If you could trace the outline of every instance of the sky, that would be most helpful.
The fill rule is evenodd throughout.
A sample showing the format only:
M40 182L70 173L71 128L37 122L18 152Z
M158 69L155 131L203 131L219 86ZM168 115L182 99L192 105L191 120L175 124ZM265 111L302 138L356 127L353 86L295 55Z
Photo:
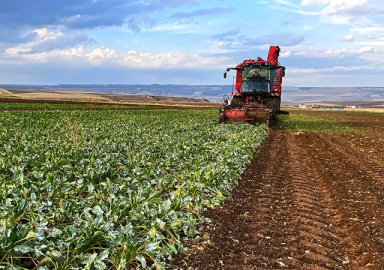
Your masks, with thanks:
M334 87L359 86L384 87L384 1L380 0L207 0L14 0L0 0L0 84L192 84L223 85L232 83L231 76L236 74L232 71L226 80L222 77L226 67L233 67L246 59L267 58L269 45L278 45L281 49L279 63L287 67L283 85L293 86Z

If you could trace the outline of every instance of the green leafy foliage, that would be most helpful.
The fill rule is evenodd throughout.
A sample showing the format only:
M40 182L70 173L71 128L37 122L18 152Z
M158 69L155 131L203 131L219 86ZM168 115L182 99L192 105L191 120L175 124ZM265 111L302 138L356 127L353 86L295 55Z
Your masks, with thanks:
M199 215L202 209L221 203L236 184L252 155L253 151L266 135L266 125L257 127L243 124L217 125L217 110L201 111L50 111L0 112L0 268L19 269L27 268L44 269L129 269L133 267L140 269L161 269L167 267L166 261L174 254L182 251L181 237L190 237L197 234L196 225L204 219Z
M349 134L354 134L359 133L359 131L347 124L340 123L335 121L323 119L312 116L301 114L290 114L289 116L283 115L278 116L277 122L274 124L273 128L277 129L288 130L306 131L318 133L326 133Z

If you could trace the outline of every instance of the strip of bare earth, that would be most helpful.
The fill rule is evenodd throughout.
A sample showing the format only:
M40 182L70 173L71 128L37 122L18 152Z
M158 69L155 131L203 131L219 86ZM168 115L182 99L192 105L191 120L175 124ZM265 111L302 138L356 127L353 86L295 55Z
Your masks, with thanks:
M52 105L65 104L70 105L111 106L119 106L123 109L129 106L145 106L160 107L165 106L169 107L196 108L217 108L219 104L208 102L207 100L199 98L175 97L144 95L116 94L102 94L86 92L64 91L45 91L0 89L0 105L4 103L13 104L41 104ZM26 109L30 109L27 106Z
M221 206L204 212L213 222L204 224L201 229L202 235L193 241L186 244L190 249L186 254L177 258L173 262L176 268L183 269L274 269L278 268L299 269L384 269L384 176L384 154L381 150L384 146L383 129L384 115L374 115L327 112L309 112L305 115L315 116L332 122L336 125L352 128L350 133L341 134L301 131L271 130L267 138L255 153L253 161L244 173L242 179L230 198ZM357 129L361 134L352 131Z

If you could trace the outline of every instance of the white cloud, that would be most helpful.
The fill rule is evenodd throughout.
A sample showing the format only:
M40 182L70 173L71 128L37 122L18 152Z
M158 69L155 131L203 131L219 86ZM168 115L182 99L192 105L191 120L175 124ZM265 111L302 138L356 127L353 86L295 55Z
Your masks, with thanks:
M333 8L339 7L346 8L358 6L363 4L367 2L369 0L303 0L301 4L303 6L312 5L310 4L328 5Z
M60 55L64 56L65 57L71 58L72 57L82 57L84 55L83 48L82 46L78 46L78 47L60 51Z
M33 40L23 44L20 44L16 46L7 48L4 53L9 56L16 56L23 53L27 53L32 51L32 49L40 44L54 40L63 34L61 32L57 33L53 32L55 31L50 31L46 28L38 28L33 31L33 32L36 36Z
M143 27L142 32L160 32L164 31L182 33L191 33L196 32L195 28L190 24L186 23L172 23L168 24L159 25L149 28L144 28ZM196 24L195 27L197 27Z
M57 29L40 28L33 30L34 36L30 41L16 46L6 48L4 56L9 59L16 60L27 63L36 63L64 61L82 64L97 65L110 65L139 68L216 68L221 64L228 63L228 58L217 54L222 51L220 41L212 41L220 43L214 45L208 53L179 53L175 52L153 53L145 53L132 50L120 53L111 48L103 46L90 50L86 50L82 45L86 37L82 35L78 36L76 31L61 31ZM153 29L157 31L171 30L178 31L188 31L188 28L194 28L187 24L169 24Z
M321 71L319 69L309 68L290 68L289 71L290 74L301 74L316 73Z
M38 28L40 29L36 29L32 32L36 33L36 34L41 41L48 40L56 39L57 37L62 35L62 33L60 32L56 34L54 31L50 31L46 28Z
M380 9L374 5L369 3L370 0L304 0L301 2L301 6L322 5L323 7L319 13L320 16L324 22L334 24L344 24L365 25L370 24L373 22L365 16L367 15L376 13L380 11Z
M351 52L346 50L347 49L342 49L340 50L328 50L324 52L323 53L324 56L344 56L348 54L351 54Z
M47 53L51 51L64 50L70 48L76 47L82 44L91 42L93 39L89 39L87 35L79 31L75 30L59 29L51 30L47 28L39 28L32 31L33 34L29 40L25 42L12 47L8 47L5 51L5 56L16 56L22 54L30 54Z
M19 54L21 49L9 48L7 51L7 56L18 59L24 63L33 62L37 63L48 62L66 61L75 64L79 63L84 64L84 60L91 65L111 65L135 68L149 69L158 68L169 69L173 68L192 69L210 69L225 68L228 62L232 62L228 57L220 56L216 56L209 54L177 53L171 53L167 52L161 53L143 53L132 50L122 53L118 53L114 50L104 46L95 49L90 52L85 52L82 46L72 48L63 50L56 50L48 52L37 53Z
M294 56L300 56L312 58L317 58L338 57L344 57L353 55L360 56L366 54L370 54L375 53L379 51L379 49L370 46L366 46L361 48L357 50L352 50L344 48L343 49L339 49L333 50L335 49L323 50L302 50L294 52L293 53Z
M347 71L364 70L371 69L375 68L372 66L368 66L363 65L359 66L335 66L329 71L339 71L337 70L343 71Z
M358 53L361 54L365 54L370 53L368 54L374 53L380 51L376 48L372 48L374 47L366 46L368 47L364 47L358 50Z
M21 53L25 53L31 51L31 49L29 48L25 48L18 46L16 47L12 47L8 48L5 50L5 54L8 56L16 56L20 54Z
M238 51L243 51L244 49L241 42L236 40L231 41L217 40L205 40L204 43L206 44L206 48L203 50L208 54L221 54Z
M313 4L325 5L326 4L330 1L328 0L303 0L301 3L302 6L307 6Z
M382 11L374 5L367 3L371 0L302 0L299 6L287 0L271 0L276 3L280 5L272 8L284 9L288 10L292 12L304 15L316 15L321 17L324 22L334 24L356 24L354 25L371 23L373 22L364 15L377 13ZM309 11L303 10L303 8L311 5L321 5L319 11Z
M181 34L198 33L203 33L209 31L210 27L210 22L194 21L190 22L182 22L163 24L156 25L152 27L142 27L142 32L169 32L177 34L183 33ZM129 32L131 31L126 31Z
M363 87L367 86L367 82L374 82L370 79L378 76L372 74L379 73L380 66L354 65L349 66L347 65L339 65L337 66L332 66L328 68L310 68L308 69L295 66L296 67L290 67L287 71L287 76L283 82L286 87L289 85L300 86L315 86L330 87L341 86L345 87L350 86L358 86ZM330 97L324 88L322 92L312 93L309 95L318 95L318 100L328 100L327 97ZM286 101L290 99L291 93L288 91L283 94L282 98ZM342 95L346 95L346 100L351 100L350 92L346 91L339 94ZM307 91L303 91L302 96L307 95ZM315 100L311 96L308 100ZM355 74L361 74L358 76ZM377 86L380 86L378 82ZM333 93L328 93L332 95Z
M363 35L366 36L366 41L361 42L358 44L363 44L371 46L383 46L384 36L384 26L375 24L377 25L375 25L370 26L366 27L356 27L349 29L350 31L359 35Z
M82 55L90 62L98 65L110 63L118 59L118 56L114 50L103 46L103 47L98 48L93 50L91 53L86 54Z
M355 38L354 37L351 33L350 35L345 36L341 39L343 40L341 41L350 42L354 41Z
M361 34L371 34L373 33L377 35L378 34L384 34L384 26L376 25L375 26L365 27L359 27L351 28L350 31L355 32Z
M281 10L285 10L290 12L297 13L302 15L306 15L315 16L319 14L318 12L305 11L301 9L301 7L297 5L292 3L291 1L285 0L272 0L273 2L277 4L278 5L272 5L271 8Z
M318 68L320 69L310 68L307 69L295 67L289 69L289 73L296 74L319 74L332 72L339 71L351 71L362 70L373 69L376 67L372 66L368 66L363 65L359 66L334 66L330 68Z
M62 60L71 61L75 61L81 58L84 58L84 52L82 46L78 46L73 48L61 50L55 50L47 52L35 53L26 53L17 49L13 48L8 48L6 51L6 56L11 57L14 59L17 59L27 64L30 63L39 63L54 62Z
M377 39L374 41L359 42L358 44L370 46L384 46L384 41L383 39L377 40Z
M292 54L290 53L292 52L288 51L286 52L285 52L281 54L280 53L280 57L288 57Z
M274 2L278 4L292 7L297 8L298 8L300 7L294 4L290 1L286 0L271 0Z
M228 62L227 58L221 57L216 57L205 55L194 54L184 53L139 53L134 50L132 50L120 55L118 63L122 66L142 68L216 68L221 65L224 67L226 62Z
M363 65L366 66L375 67L375 69L379 69L384 70L384 51L382 50L374 50L371 52L368 48L363 51L365 52L361 54L359 58L360 58L370 64L368 65Z
M294 8L285 7L281 6L272 6L270 7L274 9L285 10L291 12L300 14L302 15L315 16L319 15L319 12L317 12L305 11L300 9L295 6Z

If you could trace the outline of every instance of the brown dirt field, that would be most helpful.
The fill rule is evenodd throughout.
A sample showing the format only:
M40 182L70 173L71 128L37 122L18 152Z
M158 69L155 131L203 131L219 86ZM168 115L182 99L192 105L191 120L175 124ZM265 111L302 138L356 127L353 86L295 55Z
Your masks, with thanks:
M145 103L132 101L133 102L126 102L122 103L118 102L111 102L89 101L80 101L57 99L58 100L48 99L30 99L16 98L0 97L0 103L11 103L34 104L59 104L82 105L98 105L121 106L126 106L130 111L132 106L147 106L155 108L161 108L162 106L171 107L177 109L205 109L218 108L219 106L215 103L192 103L194 102L189 103L185 102L186 103L160 103L162 102L157 103L149 102ZM1 110L25 110L23 109L0 109ZM27 109L30 110L44 110L42 109ZM93 110L91 106L89 109Z
M380 107L368 107L366 108L342 108L344 109L340 111L342 112L365 112L384 113L384 108ZM313 111L320 112L318 111L329 112L341 112L337 110L331 110L328 108L317 108L313 109L309 108L303 109L286 107L282 107L283 110L288 110L292 112L299 113L306 113L306 111Z
M83 104L106 105L136 105L175 106L207 108L218 108L220 104L209 102L203 99L196 98L178 97L155 96L149 95L119 94L107 94L86 92L64 91L46 91L24 90L20 90L4 89L0 88L0 103L37 103L60 104Z
M192 241L184 243L190 250L171 261L177 269L384 269L384 150L384 116L326 112L312 112L318 117L348 123L365 131L362 135L319 134L307 132L284 131L271 129L269 135L254 155L254 159L243 174L242 180L232 193L231 197L221 206L208 210L203 214L213 222L203 224L200 229L201 235Z
M377 114L373 114L353 113L340 111L322 111L310 110L308 111L296 110L294 111L290 111L290 113L300 114L304 114L313 116L324 119L331 120L347 124L359 129L365 134L371 136L375 136L382 137L384 133L384 115ZM372 112L377 112L376 110Z
M12 95L12 93L5 89L1 88L0 89L0 96L8 96Z
M107 102L110 100L96 93L82 92L60 91L54 91L56 92L48 91L43 91L21 90L9 90L2 89L5 91L0 91L0 96L11 97L16 98L36 100L53 100L72 101L103 102Z

